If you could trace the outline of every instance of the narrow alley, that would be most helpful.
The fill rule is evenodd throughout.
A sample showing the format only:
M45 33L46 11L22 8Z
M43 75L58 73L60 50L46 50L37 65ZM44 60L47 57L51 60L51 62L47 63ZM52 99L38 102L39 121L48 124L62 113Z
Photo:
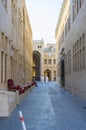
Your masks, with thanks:
M22 130L22 126L19 117L19 111L22 111L27 130L86 130L86 102L82 100L77 97L70 94L64 90L59 87L56 82L43 83L39 82L38 83L38 87L35 87L28 95L16 108L11 114L9 117L5 118L0 117L0 129L3 130Z

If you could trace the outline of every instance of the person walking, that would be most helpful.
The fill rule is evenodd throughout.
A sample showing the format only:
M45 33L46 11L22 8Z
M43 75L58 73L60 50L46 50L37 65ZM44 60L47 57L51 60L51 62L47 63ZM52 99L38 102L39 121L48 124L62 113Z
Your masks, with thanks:
M41 79L41 83L44 83L44 76L42 74Z
M46 76L46 83L48 83L48 76Z

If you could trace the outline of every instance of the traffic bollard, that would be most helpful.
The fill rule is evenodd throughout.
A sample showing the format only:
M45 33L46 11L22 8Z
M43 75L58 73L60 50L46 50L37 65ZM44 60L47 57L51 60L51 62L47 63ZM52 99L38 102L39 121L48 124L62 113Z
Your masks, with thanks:
M19 114L21 125L22 123L23 130L26 130L26 128L23 115L21 110L20 112L19 110Z

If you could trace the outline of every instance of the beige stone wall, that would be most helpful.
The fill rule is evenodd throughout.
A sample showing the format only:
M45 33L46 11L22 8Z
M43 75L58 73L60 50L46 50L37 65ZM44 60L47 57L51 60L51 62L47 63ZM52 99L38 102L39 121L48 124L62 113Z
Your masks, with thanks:
M31 80L32 76L32 34L31 27L28 16L24 0L21 3L21 0L11 2L13 1L10 1L12 0L7 1L7 5L4 0L3 3L1 0L0 5L0 89L2 88L6 88L7 86L7 79L12 78L16 84L22 84L25 80L25 82L29 82Z
M65 41L65 53L67 53L70 49L71 51L71 72L70 74L66 74L66 89L67 89L73 93L80 96L81 97L85 98L86 100L86 86L85 88L86 82L85 77L86 77L86 26L85 28L86 21L86 17L85 19L86 13L86 8L85 10L86 5L86 1L84 1L84 2L76 17L75 21L72 23L72 27ZM76 54L77 58L75 59L78 61L73 61L73 48L75 45L75 43L77 47L78 45L78 49L75 51L77 51ZM85 67L85 68L82 68L81 70L80 65L81 63L83 66L83 59L84 57ZM82 48L83 50L83 46L85 50L84 54L85 53L84 55L85 57L82 56L83 51ZM74 69L73 64L75 65L76 62L76 70L72 70ZM84 33L84 46L82 40L82 39ZM80 43L80 37L81 39L81 46ZM79 64L79 69L78 67Z
M32 33L31 26L29 20L28 14L25 6L25 32L24 33L25 37L24 46L25 50L24 53L25 59L24 63L25 71L25 82L27 82L31 81L32 77Z
M64 0L62 6L61 10L57 24L55 33L56 43L56 52L57 66L57 71L56 69L57 73L56 72L57 76L56 78L59 83L60 83L60 56L61 58L60 54L63 47L64 49L64 40L65 30L65 26L67 22L70 15L70 0Z
M74 3L73 4L71 0L70 8L71 16L71 27L65 38L63 43L61 44L59 44L58 39L57 42L57 48L58 66L61 56L60 54L63 47L64 47L65 59L65 89L69 90L72 93L86 99L86 86L85 88L86 82L85 78L86 76L86 25L85 27L86 21L86 17L85 19L86 13L86 1L82 1L81 6L78 11L78 13L76 9L76 12L75 17L73 22L73 12L72 8ZM60 38L59 36L60 30L61 29L58 29L56 35L56 39ZM60 74L59 77L57 72L57 80L58 78L60 83ZM65 12L64 15L66 18ZM63 9L65 10L68 8ZM61 47L58 48L58 46L59 46ZM62 20L61 22L63 22ZM60 28L59 26L58 28ZM69 55L69 59L68 57ZM77 10L77 7L76 8Z

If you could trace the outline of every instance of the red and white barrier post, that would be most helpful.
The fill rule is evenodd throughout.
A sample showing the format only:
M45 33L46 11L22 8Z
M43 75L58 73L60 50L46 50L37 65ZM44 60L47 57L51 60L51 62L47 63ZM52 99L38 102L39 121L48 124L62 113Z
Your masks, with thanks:
M22 124L23 130L26 130L26 128L23 115L22 116L22 111L19 111L19 115L21 124Z

